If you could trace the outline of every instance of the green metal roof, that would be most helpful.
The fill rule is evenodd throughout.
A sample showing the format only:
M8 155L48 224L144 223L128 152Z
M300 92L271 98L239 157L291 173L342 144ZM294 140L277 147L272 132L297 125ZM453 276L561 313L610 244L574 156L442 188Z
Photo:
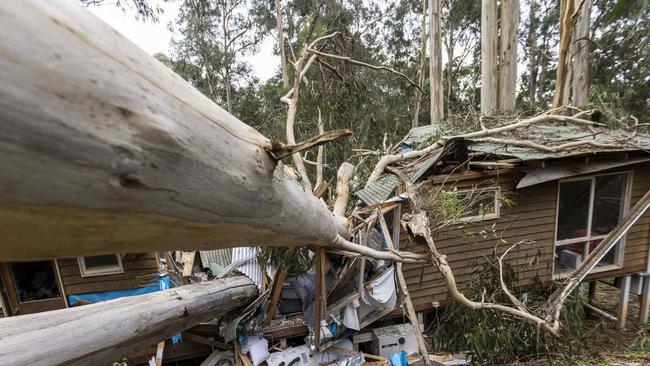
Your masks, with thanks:
M548 146L556 146L575 141L592 141L603 144L620 144L621 148L615 149L588 145L563 151L553 152L542 151L532 148L519 147L489 142L475 142L470 139L466 139L469 150L475 152L483 152L505 157L517 158L523 161L542 160L607 152L644 150L650 152L650 135L643 133L632 134L628 131L608 129L603 127L588 127L572 124L550 123L548 124L537 124L493 136L498 138L531 141ZM393 174L387 174L367 187L356 192L356 196L367 205L377 204L386 201L400 182L400 178ZM417 148L419 144L432 138L440 131L436 125L428 125L411 129L399 145L402 152ZM443 149L439 149L406 170L405 174L414 182L423 176L438 160Z

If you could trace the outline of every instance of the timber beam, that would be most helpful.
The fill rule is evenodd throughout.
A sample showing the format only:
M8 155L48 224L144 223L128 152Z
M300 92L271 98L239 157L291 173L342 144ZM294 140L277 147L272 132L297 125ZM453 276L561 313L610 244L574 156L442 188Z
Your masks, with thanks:
M132 355L195 325L246 305L258 295L258 288L248 278L242 276L188 285L145 295L134 296L66 309L0 319L0 365L107 365L125 355Z

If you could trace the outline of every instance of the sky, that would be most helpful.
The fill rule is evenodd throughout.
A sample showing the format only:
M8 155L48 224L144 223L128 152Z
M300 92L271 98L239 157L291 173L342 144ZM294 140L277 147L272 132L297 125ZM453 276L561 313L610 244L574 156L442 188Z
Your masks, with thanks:
M159 16L159 22L155 23L148 21L135 20L135 11L127 8L125 12L111 1L107 1L103 4L98 6L89 6L88 10L125 36L149 54L160 52L169 55L169 47L173 34L168 28L168 24L174 21L179 11L180 1L172 1L152 0L151 5L159 5L165 12ZM251 64L256 76L262 81L268 80L279 68L280 61L279 56L273 55L273 38L269 36L265 38L260 47L259 52L253 55L246 56L245 60Z

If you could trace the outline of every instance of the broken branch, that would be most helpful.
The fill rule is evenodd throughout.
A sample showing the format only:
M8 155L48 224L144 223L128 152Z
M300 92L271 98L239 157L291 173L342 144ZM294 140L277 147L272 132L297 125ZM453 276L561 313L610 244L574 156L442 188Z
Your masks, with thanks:
M329 131L310 138L302 142L295 144L285 144L281 142L273 142L270 150L267 151L277 160L279 160L287 156L292 155L316 146L345 137L352 135L352 129L340 129L338 130Z

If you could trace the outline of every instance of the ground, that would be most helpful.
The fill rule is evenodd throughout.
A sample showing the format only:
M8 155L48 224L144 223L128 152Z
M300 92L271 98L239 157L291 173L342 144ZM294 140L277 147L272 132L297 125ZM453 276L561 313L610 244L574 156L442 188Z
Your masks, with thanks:
M630 294L629 309L627 325L625 330L617 330L615 323L598 316L590 316L584 321L583 326L585 336L588 340L588 346L584 353L575 358L576 365L583 366L603 366L607 365L620 366L650 365L650 327L639 325L639 310L640 300L638 296ZM604 310L615 316L618 302L618 289L603 283L599 283L595 298L593 303L599 308ZM516 363L511 365L532 366L554 364L563 364L541 360L536 362L522 363Z

